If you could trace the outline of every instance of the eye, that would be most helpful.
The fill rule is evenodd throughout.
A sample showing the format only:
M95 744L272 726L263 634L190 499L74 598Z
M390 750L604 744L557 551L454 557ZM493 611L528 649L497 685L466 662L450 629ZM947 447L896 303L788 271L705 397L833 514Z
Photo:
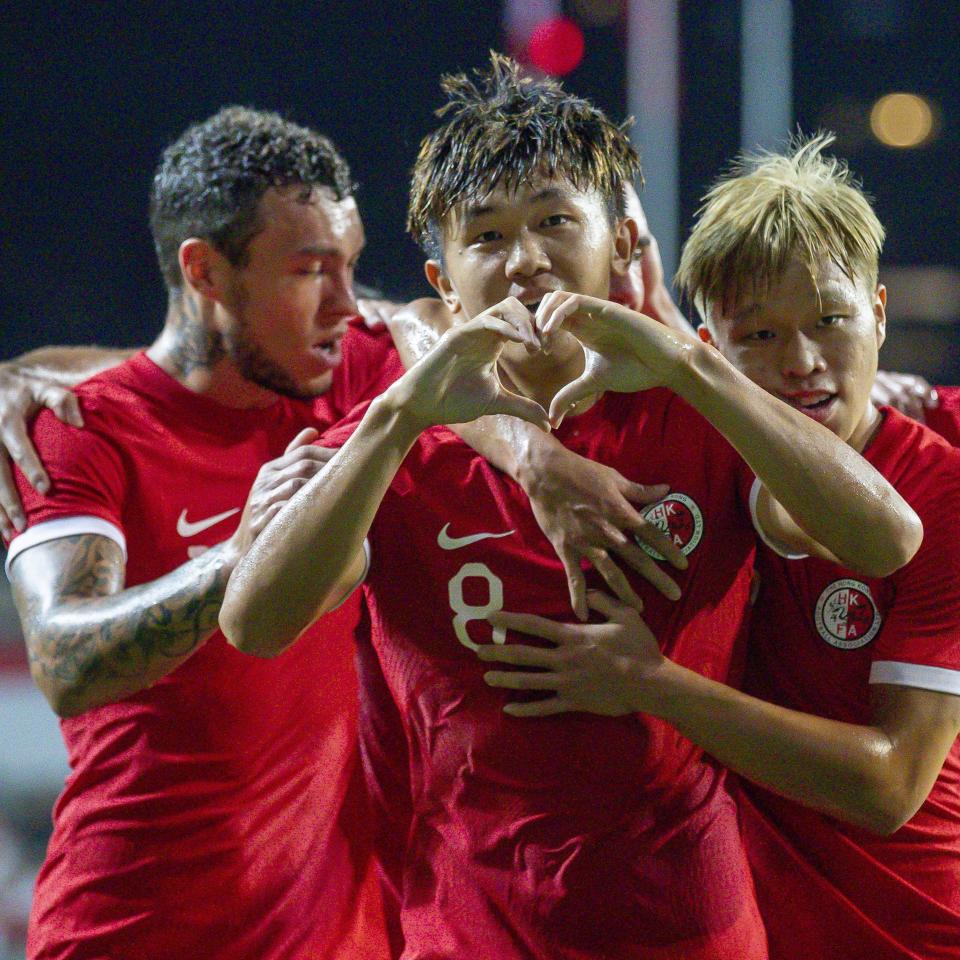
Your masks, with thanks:
M501 236L499 232L494 230L487 230L473 237L470 242L472 244L481 244L490 243L500 239Z
M571 221L573 218L566 214L558 213L547 217L542 221L542 225L547 227L558 226Z
M818 325L821 327L827 327L827 328L839 326L845 318L843 315L832 314L820 318Z
M771 330L763 329L752 331L744 335L743 339L752 342L765 342L774 339L775 333Z

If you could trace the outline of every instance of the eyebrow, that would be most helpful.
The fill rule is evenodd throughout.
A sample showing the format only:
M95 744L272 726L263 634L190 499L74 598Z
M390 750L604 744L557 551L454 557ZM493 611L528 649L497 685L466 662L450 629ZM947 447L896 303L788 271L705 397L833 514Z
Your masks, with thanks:
M499 205L486 204L468 205L463 212L462 222L464 226L484 215L494 212L511 204L504 204ZM527 202L532 203L537 203L547 200L561 199L564 195L560 189L553 187L544 189L530 198Z
M311 245L299 249L292 254L293 257L315 257L320 258L340 255L342 251L336 247L324 247ZM365 241L358 250L357 255L367 247Z

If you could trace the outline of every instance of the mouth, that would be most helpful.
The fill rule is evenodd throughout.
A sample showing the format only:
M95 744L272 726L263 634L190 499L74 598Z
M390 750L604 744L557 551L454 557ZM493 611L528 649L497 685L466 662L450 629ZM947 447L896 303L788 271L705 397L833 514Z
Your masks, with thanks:
M339 332L331 335L327 338L319 341L312 346L311 351L315 357L321 359L326 366L331 369L338 366L342 360L341 343L343 334Z
M832 410L837 400L837 394L825 391L809 391L788 395L781 394L781 399L802 413L818 421L824 420Z

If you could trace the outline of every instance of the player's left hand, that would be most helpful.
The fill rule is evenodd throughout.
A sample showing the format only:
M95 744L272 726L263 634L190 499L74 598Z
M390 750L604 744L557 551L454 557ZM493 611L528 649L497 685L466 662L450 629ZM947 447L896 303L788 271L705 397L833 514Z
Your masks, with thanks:
M396 313L403 305L384 299L360 297L356 300L357 309L368 329L378 329L388 324Z
M871 392L871 400L876 406L889 405L912 418L924 423L926 410L937 408L939 401L936 389L920 376L886 371L878 371Z
M668 386L684 350L701 348L695 337L668 328L652 319L613 302L564 291L556 291L544 298L536 313L536 326L544 349L549 352L553 341L564 329L580 340L585 352L585 369L579 378L561 389L554 397L549 412L551 423L556 427L576 401L608 391L634 392L657 386Z
M568 624L533 615L501 611L489 614L488 619L493 625L550 641L556 646L545 648L512 643L480 645L476 652L482 661L526 668L538 668L538 672L495 670L485 673L484 680L492 687L515 690L553 691L556 696L531 702L510 702L503 709L516 717L535 717L577 711L613 716L629 714L643 709L642 687L666 662L654 637L636 610L599 591L590 591L587 596L589 607L607 618L607 622L594 624Z

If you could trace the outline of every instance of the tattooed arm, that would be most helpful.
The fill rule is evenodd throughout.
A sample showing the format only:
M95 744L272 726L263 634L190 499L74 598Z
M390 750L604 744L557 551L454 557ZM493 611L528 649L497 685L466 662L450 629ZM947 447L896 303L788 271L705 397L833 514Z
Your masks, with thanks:
M32 676L57 714L70 717L145 689L180 665L213 634L229 575L243 553L291 495L317 473L333 452L311 445L318 433L310 428L301 432L281 457L266 464L257 475L236 533L226 541L152 582L124 589L125 565L121 549L112 539L94 534L68 536L29 547L15 557L11 565L12 592L22 621Z
M22 620L32 676L58 715L70 717L145 689L182 663L213 633L226 584L237 558L230 542L218 546L153 582L123 590L125 568L121 549L114 541L99 535L88 534L57 539L27 549L15 559L10 570L14 596Z

